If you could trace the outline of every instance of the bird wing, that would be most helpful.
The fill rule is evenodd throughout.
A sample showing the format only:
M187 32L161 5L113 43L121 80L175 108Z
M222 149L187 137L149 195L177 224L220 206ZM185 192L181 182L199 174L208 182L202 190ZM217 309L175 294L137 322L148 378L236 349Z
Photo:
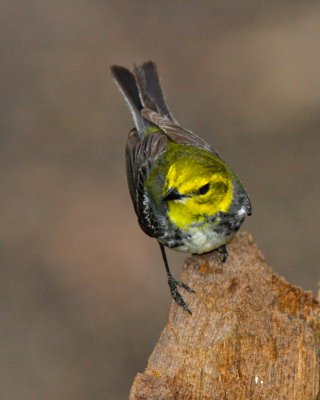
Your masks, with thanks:
M136 213L138 217L139 223L144 232L150 236L154 237L158 237L161 233L163 229L160 219L160 214L155 214L152 200L146 191L145 182L152 168L155 164L157 160L164 152L167 144L167 137L161 132L155 132L148 135L141 140L136 129L133 129L129 134L126 150L126 162L128 183L131 196Z
M214 153L214 154L218 155L216 151L206 142L201 138L192 132L183 128L179 125L173 121L162 115L148 108L142 108L141 113L142 117L153 124L159 127L168 138L174 142L179 144L183 144L190 145L202 148Z

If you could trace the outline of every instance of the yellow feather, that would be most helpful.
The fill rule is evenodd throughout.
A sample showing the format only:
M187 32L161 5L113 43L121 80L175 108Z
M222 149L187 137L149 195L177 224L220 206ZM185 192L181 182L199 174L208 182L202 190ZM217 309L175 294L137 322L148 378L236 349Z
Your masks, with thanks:
M179 200L168 201L168 215L171 221L178 227L183 230L187 230L192 225L204 222L208 216L212 216L220 211L227 212L231 205L233 197L232 176L223 161L216 157L211 157L209 164L198 161L197 152L191 157L184 157L177 160L171 165L168 171L165 184L163 188L163 195L171 188L176 188L184 197ZM199 194L198 189L209 183L210 187L207 193L203 195Z

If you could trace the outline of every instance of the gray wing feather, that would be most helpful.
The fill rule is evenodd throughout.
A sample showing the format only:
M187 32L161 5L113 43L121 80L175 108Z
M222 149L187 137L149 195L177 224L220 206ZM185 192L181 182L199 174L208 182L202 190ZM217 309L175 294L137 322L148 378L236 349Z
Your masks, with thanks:
M194 133L183 128L179 125L165 117L148 108L143 108L140 114L147 120L161 129L167 137L169 137L172 141L177 143L191 145L203 148L212 152L218 155L214 149L206 142Z
M138 219L140 225L144 232L153 237L158 237L161 229L157 216L153 213L152 201L146 192L145 185L145 181L148 176L151 169L157 160L165 150L167 143L167 137L160 132L156 132L150 135L145 137L141 140L136 130L134 128L129 134L126 150L126 163L128 184L132 200Z

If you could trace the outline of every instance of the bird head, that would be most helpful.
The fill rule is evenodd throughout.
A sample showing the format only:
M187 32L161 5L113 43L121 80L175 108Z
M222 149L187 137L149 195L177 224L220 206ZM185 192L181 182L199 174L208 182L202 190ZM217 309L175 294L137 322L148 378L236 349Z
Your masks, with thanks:
M233 196L232 179L232 175L222 160L218 157L207 152L203 153L201 150L193 149L195 154L184 154L184 157L178 157L170 166L167 172L165 182L162 191L163 196L162 201L167 203L169 217L172 222L181 229L186 228L197 222L201 223L218 212L227 212L231 205Z

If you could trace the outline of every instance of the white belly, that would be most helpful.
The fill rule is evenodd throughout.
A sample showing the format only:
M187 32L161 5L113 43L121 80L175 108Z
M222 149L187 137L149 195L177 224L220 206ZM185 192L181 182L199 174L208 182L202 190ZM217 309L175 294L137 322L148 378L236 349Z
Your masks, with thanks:
M175 247L175 250L183 252L187 252L195 254L200 254L208 252L218 248L226 243L233 235L227 236L223 235L216 232L211 227L201 227L201 231L199 228L193 228L187 232L192 236L186 238L184 241L184 244L178 247Z

